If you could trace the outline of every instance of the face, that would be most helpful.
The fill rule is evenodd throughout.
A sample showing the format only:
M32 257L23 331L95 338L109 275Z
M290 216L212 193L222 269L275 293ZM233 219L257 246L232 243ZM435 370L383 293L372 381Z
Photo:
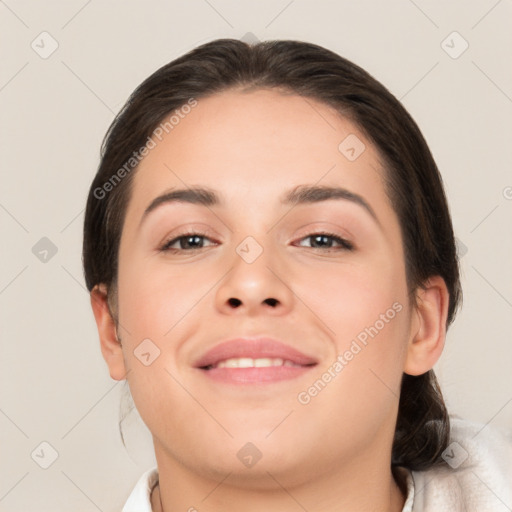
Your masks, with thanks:
M375 453L376 447L391 446L401 380L412 321L407 290L400 225L383 186L383 171L376 149L356 126L323 104L273 90L245 92L231 90L201 100L145 157L137 170L123 228L119 253L118 310L125 368L135 404L153 435L158 463L175 464L217 479L230 472L241 480L263 478L267 470L289 484L307 479L313 464L327 474L342 461L358 462ZM207 189L209 201L200 201L190 189ZM188 190L188 197L167 195ZM307 193L307 187L323 187L320 191Z

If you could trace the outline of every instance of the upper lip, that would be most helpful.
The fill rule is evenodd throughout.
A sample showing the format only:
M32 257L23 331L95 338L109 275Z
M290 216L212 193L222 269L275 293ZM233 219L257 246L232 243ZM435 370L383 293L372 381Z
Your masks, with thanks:
M251 338L241 337L221 342L213 347L201 356L193 365L197 368L203 368L215 365L222 361L234 358L279 358L284 360L288 360L296 364L305 366L318 363L313 357L309 356L287 344L271 338L265 337Z

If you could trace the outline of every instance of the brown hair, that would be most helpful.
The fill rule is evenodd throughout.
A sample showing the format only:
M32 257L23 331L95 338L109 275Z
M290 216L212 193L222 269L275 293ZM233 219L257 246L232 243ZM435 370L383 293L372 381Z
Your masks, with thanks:
M401 226L408 288L413 303L416 291L430 276L439 275L445 280L449 293L447 326L452 322L462 296L453 228L440 174L428 147L417 125L401 104L387 89L364 70L333 52L314 44L297 41L267 41L252 45L233 39L219 39L200 46L157 70L135 90L111 125L103 141L100 166L89 191L84 222L83 261L86 285L90 292L98 283L105 283L114 319L117 284L118 252L127 204L130 200L132 179L138 162L134 156L166 116L189 102L191 98L199 99L231 88L276 88L327 104L356 124L375 145L384 164L386 189ZM448 444L450 428L448 414L433 370L419 376L403 375L396 428L392 451L392 464L415 470L425 469L442 461L441 454Z

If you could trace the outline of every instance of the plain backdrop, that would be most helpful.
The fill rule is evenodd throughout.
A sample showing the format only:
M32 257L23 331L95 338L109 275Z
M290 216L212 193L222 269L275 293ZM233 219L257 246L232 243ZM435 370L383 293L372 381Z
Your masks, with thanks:
M322 45L363 66L399 98L418 123L443 174L460 251L465 303L449 333L446 349L436 369L451 413L502 429L512 426L512 153L512 69L510 65L512 8L511 0L451 1L434 0L352 1L259 0L123 1L76 0L43 2L8 0L0 2L1 64L0 72L1 156L0 220L2 228L0 278L1 351L0 356L0 511L120 511L137 478L154 462L149 434L135 413L125 420L126 449L121 442L117 419L124 383L111 380L102 357L82 273L81 254L83 216L87 190L98 166L100 143L109 125L133 89L154 70L198 45L217 38L298 39Z

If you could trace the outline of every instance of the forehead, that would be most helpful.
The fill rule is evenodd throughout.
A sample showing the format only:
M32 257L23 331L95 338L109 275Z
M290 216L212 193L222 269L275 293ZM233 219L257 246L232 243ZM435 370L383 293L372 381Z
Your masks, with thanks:
M197 105L164 131L160 139L153 137L155 146L140 163L135 175L132 199L134 208L139 210L163 190L176 187L184 188L196 185L204 185L217 190L234 206L238 200L240 206L264 204L283 191L305 183L345 187L372 196L374 201L385 199L378 153L357 126L327 105L312 99L276 90L260 90L251 91L230 90L197 100Z

